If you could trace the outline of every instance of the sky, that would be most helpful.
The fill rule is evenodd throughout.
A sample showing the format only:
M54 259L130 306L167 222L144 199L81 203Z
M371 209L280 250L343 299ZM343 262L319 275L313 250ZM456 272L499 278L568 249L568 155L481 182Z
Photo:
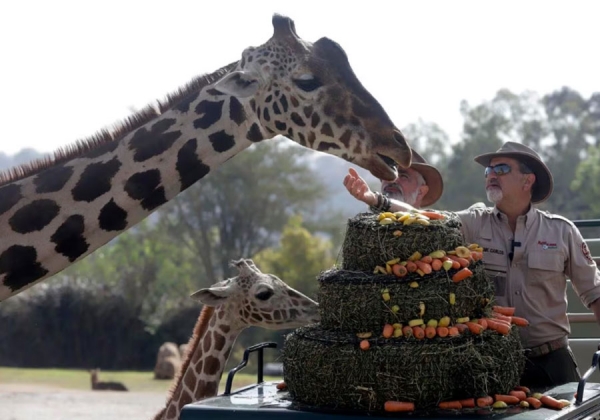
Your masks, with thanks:
M383 106L399 128L420 120L437 122L455 142L459 139L461 127L460 102L466 100L473 105L492 98L499 89L506 88L516 93L532 90L544 95L567 85L587 97L599 89L600 61L597 30L600 2L571 0L565 1L455 1L368 1L364 2L316 1L202 1L106 0L101 1L23 0L0 2L0 119L3 128L0 137L0 151L11 155L26 147L49 153L121 120L132 112L178 88L197 75L210 72L240 58L245 47L263 45L272 35L271 16L276 12L293 18L299 37L313 42L326 35L343 47L358 78Z

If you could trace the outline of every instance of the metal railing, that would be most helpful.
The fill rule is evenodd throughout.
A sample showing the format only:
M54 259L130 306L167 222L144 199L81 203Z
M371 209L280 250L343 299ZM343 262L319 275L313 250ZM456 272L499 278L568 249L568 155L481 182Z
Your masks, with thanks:
M568 313L568 318L570 323L579 323L596 322L595 315L590 312L588 313ZM588 220L578 220L572 221L579 229L584 228L596 227L600 227L600 219L592 219ZM585 240L589 247L594 254L594 250L600 249L600 238L592 238ZM596 264L600 265L600 255L593 255L593 258Z

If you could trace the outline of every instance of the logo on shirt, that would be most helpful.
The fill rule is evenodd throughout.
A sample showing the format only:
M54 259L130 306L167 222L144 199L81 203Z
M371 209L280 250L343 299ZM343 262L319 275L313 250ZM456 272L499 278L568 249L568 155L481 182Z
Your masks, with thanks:
M587 262L591 264L594 264L594 262L589 249L585 241L581 245L582 252Z
M540 245L544 250L551 249L557 249L557 245L558 244L545 241L538 241L538 245Z

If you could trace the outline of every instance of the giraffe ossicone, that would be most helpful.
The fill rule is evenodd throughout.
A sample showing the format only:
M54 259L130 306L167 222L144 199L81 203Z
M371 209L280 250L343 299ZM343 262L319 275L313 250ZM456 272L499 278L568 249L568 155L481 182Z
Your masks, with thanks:
M89 254L140 221L223 163L254 143L282 135L308 148L334 155L367 169L377 178L395 180L397 166L406 167L411 163L411 151L405 139L376 100L362 85L354 73L342 48L330 39L322 38L313 43L299 39L292 20L276 14L272 19L274 34L264 45L244 49L241 59L211 74L197 78L155 106L149 106L112 129L106 129L70 147L60 149L51 157L14 168L0 175L0 302L55 274Z
M186 358L174 382L164 409L156 415L155 420L173 420L178 419L183 406L192 402L217 395L220 381L229 355L238 336L245 329L252 326L275 330L295 328L319 321L318 304L314 301L291 287L274 275L261 272L250 258L232 262L238 269L238 276L227 279L192 294L193 298L203 303L204 307L199 317L187 347Z

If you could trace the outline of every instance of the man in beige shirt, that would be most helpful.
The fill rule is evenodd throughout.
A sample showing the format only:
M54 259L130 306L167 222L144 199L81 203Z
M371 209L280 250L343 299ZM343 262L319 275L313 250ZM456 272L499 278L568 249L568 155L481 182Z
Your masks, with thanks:
M533 205L543 202L551 195L553 188L552 174L535 151L519 143L507 142L498 151L475 157L475 161L485 167L486 194L489 201L495 203L493 208L480 203L458 212L466 242L480 244L484 249L484 262L486 271L494 281L497 304L515 307L515 315L529 319L530 325L519 330L522 343L526 351L527 361L520 385L543 388L580 380L580 376L574 357L568 345L570 327L567 316L566 281L570 278L574 289L584 304L594 312L596 319L600 324L600 273L577 227L568 219L536 209ZM412 206L396 200L390 200L390 211L411 210Z

